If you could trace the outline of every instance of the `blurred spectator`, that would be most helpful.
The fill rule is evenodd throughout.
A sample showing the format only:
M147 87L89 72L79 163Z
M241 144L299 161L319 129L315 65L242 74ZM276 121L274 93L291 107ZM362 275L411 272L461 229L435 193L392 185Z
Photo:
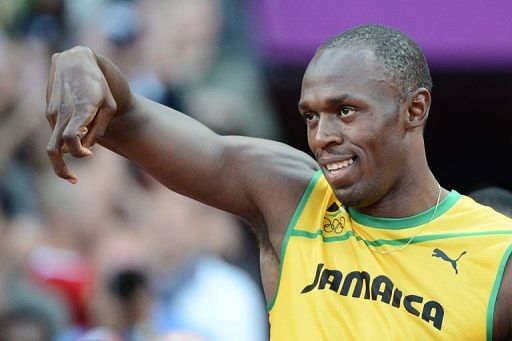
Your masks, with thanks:
M43 151L34 152L27 143L28 137L34 143L41 134L37 132L46 119L34 113L41 112L41 107L44 103L44 91L47 73L47 47L41 42L36 40L14 41L3 40L0 32L0 89L2 93L0 99L0 198L4 212L9 216L20 214L37 214L38 204L34 195L35 191L34 176L36 161L41 158L35 155L41 155ZM24 66L31 65L30 69Z
M109 333L109 338L133 341L153 340L156 336L151 325L150 313L153 295L149 287L148 271L147 273L149 259L148 255L150 246L144 242L144 231L131 226L125 226L112 229L102 234L101 239L96 242L91 254L95 271L93 287L90 294L88 311L91 317L90 327L80 334L79 340L93 340L95 335Z
M56 335L67 327L69 312L63 298L55 292L34 283L31 271L27 265L27 260L31 252L40 242L42 233L41 226L33 218L20 216L15 219L11 219L1 231L0 246L0 312L6 312L6 321L2 326L7 329L11 330L11 326L19 321L24 322L23 316L27 315L29 320L34 315L40 316L44 323L46 332L52 335Z
M124 160L101 148L93 156L101 162L76 162L75 167L78 173L87 172L87 176L75 186L71 186L54 178L49 171L40 175L40 186L42 214L45 219L45 233L42 243L31 252L29 266L38 281L57 290L64 297L72 312L72 321L76 327L87 328L93 318L89 316L89 294L95 278L92 255L96 244L103 236L124 223L117 207L123 194L124 182L128 175ZM69 204L65 206L61 204L63 198Z
M151 327L147 326L149 319L149 314L151 302L151 297L148 280L146 273L138 269L122 269L112 275L107 282L108 289L115 298L123 313L124 339L129 340L143 340L150 336L154 336Z
M476 201L484 205L490 206L495 210L507 216L512 218L512 192L506 189L500 187L491 186L472 191L468 195Z
M63 47L64 37L66 33L64 18L64 2L61 0L22 0L16 1L4 0L0 0L0 21L8 32L14 37L33 38L43 41L54 49L58 49Z
M209 340L264 340L268 338L266 316L262 292L248 274L224 261L222 257L239 252L240 242L240 230L233 219L224 213L167 190L159 186L153 189L148 221L151 230L148 236L153 252L152 266L155 291L154 319L157 331L161 334L174 330L190 331Z
M262 80L256 63L250 56L249 47L239 42L247 41L239 22L232 20L233 15L243 19L243 5L237 1L205 0L149 0L140 2L128 1L107 2L97 7L96 13L85 20L79 32L81 41L114 61L127 76L135 92L166 105L181 109L200 120L213 129L224 134L237 134L273 138L279 138L280 128L272 114L272 110L262 85Z
M91 279L89 266L87 262L81 254L71 249L57 248L43 244L33 250L30 255L28 265L34 277L35 282L44 287L51 288L60 295L66 303L71 315L71 322L78 325L84 325L87 321L84 308L85 304L85 293Z
M240 134L276 138L280 134L266 96L256 61L250 58L250 49L245 43L242 2L228 0L150 0L146 1L112 0L0 0L0 33L0 238L0 314L6 312L2 331L13 331L6 326L27 325L18 331L35 331L45 339L72 340L191 340L267 340L267 324L262 291L249 275L226 261L246 259L242 241L248 233L230 216L170 192L127 165L124 160L103 149L94 150L96 162L70 161L80 177L80 184L70 186L53 175L41 146L49 137L43 112L49 59L52 53L70 45L85 44L113 59L128 76L132 87L146 96L190 113L212 128L224 134ZM138 176L138 183L133 183L132 174Z
M5 341L48 341L52 340L54 336L52 333L51 326L46 316L36 310L28 308L20 308L8 311L2 316L0 316L0 340Z

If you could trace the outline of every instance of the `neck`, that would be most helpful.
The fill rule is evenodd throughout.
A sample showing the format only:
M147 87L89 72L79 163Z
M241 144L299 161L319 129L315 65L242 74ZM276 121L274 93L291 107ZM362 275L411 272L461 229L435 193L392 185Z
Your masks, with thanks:
M411 216L422 212L436 205L438 199L442 200L449 192L442 188L428 167L421 167L415 166L410 173L414 175L401 180L388 190L386 195L373 204L367 207L357 209L357 211L370 216L381 217L398 218ZM424 170L422 173L420 169Z

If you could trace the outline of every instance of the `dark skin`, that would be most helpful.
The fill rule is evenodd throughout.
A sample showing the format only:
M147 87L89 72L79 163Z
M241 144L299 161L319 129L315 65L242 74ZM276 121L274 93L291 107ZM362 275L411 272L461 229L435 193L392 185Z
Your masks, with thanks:
M308 143L317 161L301 152L278 142L244 137L220 136L189 117L171 109L131 94L125 79L117 67L105 58L96 55L88 48L78 47L54 56L47 93L47 117L54 132L47 150L56 174L74 184L78 179L65 164L63 154L68 152L77 158L89 158L93 156L89 148L96 142L134 161L168 188L215 207L240 216L250 224L259 237L262 280L267 300L273 299L278 278L281 245L287 225L312 175L320 167L339 200L368 215L388 217L402 217L417 214L435 205L440 188L427 163L423 139L423 132L430 108L431 97L427 88L412 89L406 94L383 74L373 53L368 48L348 49L338 48L318 51L305 73L299 107L308 129ZM507 265L495 308L494 339L511 338L512 267ZM341 162L349 165L337 171L331 168ZM448 192L442 188L441 200Z

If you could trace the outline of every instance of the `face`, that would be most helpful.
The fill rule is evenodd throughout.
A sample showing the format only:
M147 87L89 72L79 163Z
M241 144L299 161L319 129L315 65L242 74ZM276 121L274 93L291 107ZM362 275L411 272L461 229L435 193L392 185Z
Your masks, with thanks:
M400 189L407 177L407 145L405 141L406 129L403 123L407 108L400 91L379 68L379 63L370 49L364 48L334 48L318 51L308 67L304 76L299 106L299 110L307 125L308 143L324 174L339 200L346 205L355 208L366 208L377 205L391 193Z

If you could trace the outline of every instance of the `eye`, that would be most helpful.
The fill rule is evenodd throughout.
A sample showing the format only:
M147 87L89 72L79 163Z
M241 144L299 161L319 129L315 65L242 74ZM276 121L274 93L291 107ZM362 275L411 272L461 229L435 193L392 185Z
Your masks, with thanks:
M348 106L343 106L340 108L339 115L343 117L348 116L354 114L357 110L355 108Z
M303 113L304 120L307 122L305 123L314 121L318 119L318 114L313 112L308 112L304 114Z

